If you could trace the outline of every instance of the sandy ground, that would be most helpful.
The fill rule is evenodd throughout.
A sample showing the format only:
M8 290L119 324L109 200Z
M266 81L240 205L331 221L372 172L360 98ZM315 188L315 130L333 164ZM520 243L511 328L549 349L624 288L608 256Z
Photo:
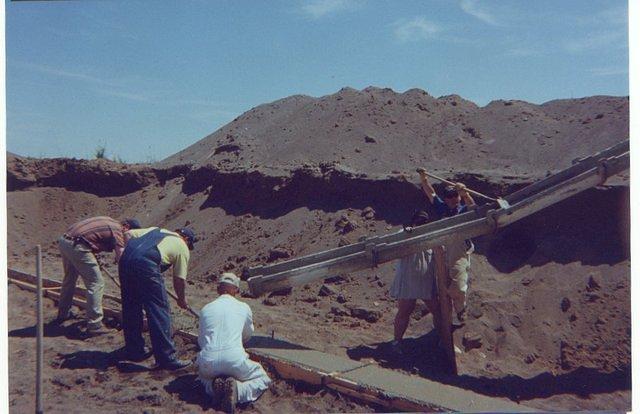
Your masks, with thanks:
M286 294L244 299L253 308L257 331L306 346L355 359L372 359L382 366L546 410L630 410L631 394L630 280L628 186L591 190L523 220L496 234L478 239L472 261L468 321L453 333L459 348L464 334L480 334L481 346L458 355L459 377L446 376L431 318L419 305L406 334L407 358L393 358L388 351L396 305L387 293L394 275L394 264L309 284ZM172 229L188 223L203 239L193 252L187 293L190 304L197 309L215 298L215 279L221 270L241 271L244 267L269 263L277 256L297 256L356 241L362 236L397 231L412 209L425 203L410 171L417 163L404 165L406 180L395 174L379 177L377 167L323 167L318 163L305 170L288 170L293 159L269 161L280 166L277 175L264 168L246 169L240 161L231 172L200 161L192 168L157 166L124 166L106 162L63 160L9 160L8 249L10 266L33 272L33 245L43 244L45 275L60 280L62 268L54 242L71 222L91 215L136 216L146 225L158 225ZM136 412L146 410L157 412L199 412L207 409L206 401L194 384L194 372L176 376L155 372L119 373L109 353L123 345L122 333L85 340L77 339L73 321L64 329L48 329L45 354L46 411ZM12 412L32 411L34 371L33 294L9 286L9 391ZM275 387L246 412L296 412L375 411L380 410L320 389L277 380ZM598 133L603 136L628 128L627 98L594 97L572 102L559 101L543 105L536 110L559 119L585 118L592 110L606 115L578 126L583 128L621 111L623 119ZM507 193L533 180L544 168L530 168L527 174L507 178L511 172L460 175L467 183L493 193ZM495 103L479 109L464 102L444 105L442 98L432 116L445 117L452 109L472 112L486 125L491 124L490 112L527 103ZM585 156L609 145L592 138L574 143ZM195 325L189 315L174 307L174 326L187 329ZM362 307L378 318L369 321L349 316L350 307ZM353 231L344 233L335 224L344 216L355 225ZM195 358L196 348L179 342L184 357ZM282 113L275 112L265 125L277 125ZM53 303L47 300L46 317L55 317ZM307 97L296 97L300 105L318 104ZM337 103L324 102L326 112L334 113ZM372 218L363 212L370 205L376 211ZM510 150L515 153L520 141L515 140ZM116 288L107 280L109 290L117 295ZM560 160L550 160L548 165L560 166ZM209 141L209 154L218 148ZM288 108L289 102L270 104ZM329 295L319 295L323 284ZM455 159L447 165L457 166L460 160Z

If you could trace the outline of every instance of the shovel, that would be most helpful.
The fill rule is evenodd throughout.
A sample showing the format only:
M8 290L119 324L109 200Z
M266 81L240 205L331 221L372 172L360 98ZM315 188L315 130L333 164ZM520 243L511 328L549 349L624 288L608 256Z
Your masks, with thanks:
M115 277L104 267L99 262L99 266L102 271L107 274L107 276L119 287L117 288L121 288L121 287L119 283ZM194 311L189 305L186 310L193 316L197 319L199 319L199 314ZM166 290L168 295L170 296L177 302L178 300L177 296L167 289Z
M506 209L511 207L507 200L499 197L497 198L493 198L483 194L471 189L467 188L467 191L473 194L492 201L496 202L501 208ZM438 180L446 184L450 185L455 186L455 183L440 177L428 172L423 168L418 168L417 171L419 173L423 173L428 176Z

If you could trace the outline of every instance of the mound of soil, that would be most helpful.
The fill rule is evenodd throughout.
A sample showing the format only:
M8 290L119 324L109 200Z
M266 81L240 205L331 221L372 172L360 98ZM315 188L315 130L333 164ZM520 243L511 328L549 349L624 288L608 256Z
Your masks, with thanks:
M388 88L369 87L361 91L345 88L334 94L317 98L297 95L253 108L212 134L163 161L161 165L189 164L212 165L219 169L261 170L270 173L339 164L345 170L368 176L387 175L394 172L413 173L420 166L436 172L453 173L460 171L477 174L497 180L503 177L543 177L547 172L563 168L573 160L629 138L628 97L597 96L579 99L551 101L540 105L519 101L493 101L482 108L456 95L434 98L421 89L412 89L400 94Z

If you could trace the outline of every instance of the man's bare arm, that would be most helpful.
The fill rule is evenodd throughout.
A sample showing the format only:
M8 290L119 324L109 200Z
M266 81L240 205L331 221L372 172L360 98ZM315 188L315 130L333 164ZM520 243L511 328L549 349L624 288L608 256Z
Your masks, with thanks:
M476 204L473 198L472 198L465 185L461 183L456 183L456 189L461 198L465 203L465 204L469 209L476 206Z
M427 172L423 169L418 169L418 172L420 176L422 188L429 200L431 204L433 204L435 195L436 194L434 189L429 182L426 173Z
M121 257L124 250L124 248L116 246L114 250L115 250L115 255L114 262L116 265L119 261Z
M173 284L176 295L178 299L177 303L179 307L183 309L187 309L188 307L185 296L186 284L185 280L177 277L173 277Z

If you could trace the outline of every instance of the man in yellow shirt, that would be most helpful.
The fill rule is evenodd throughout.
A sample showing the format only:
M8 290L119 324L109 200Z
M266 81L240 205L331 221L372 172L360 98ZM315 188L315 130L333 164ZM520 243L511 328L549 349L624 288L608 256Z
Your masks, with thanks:
M173 232L163 229L153 227L144 229L131 230L127 232L129 240L119 262L119 274L121 286L123 330L125 341L125 354L127 359L139 361L149 356L145 349L145 343L142 335L143 319L142 311L144 308L147 317L153 352L157 363L162 369L174 370L184 368L192 363L188 360L178 360L175 355L176 349L171 337L171 329L170 310L162 272L173 266L173 284L178 300L178 306L184 309L188 308L185 296L185 288L190 251L197 240L193 231L186 227Z

